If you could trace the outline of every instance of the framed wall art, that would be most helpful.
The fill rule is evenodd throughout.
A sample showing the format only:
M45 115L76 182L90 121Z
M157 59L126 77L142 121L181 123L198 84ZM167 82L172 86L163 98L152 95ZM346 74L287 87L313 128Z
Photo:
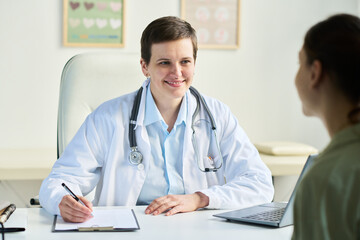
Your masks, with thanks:
M200 49L201 48L235 49L239 47L240 25L240 0L181 0L181 17L192 25L197 32L198 41Z
M125 37L125 0L63 0L63 42L64 46L96 47L124 47Z

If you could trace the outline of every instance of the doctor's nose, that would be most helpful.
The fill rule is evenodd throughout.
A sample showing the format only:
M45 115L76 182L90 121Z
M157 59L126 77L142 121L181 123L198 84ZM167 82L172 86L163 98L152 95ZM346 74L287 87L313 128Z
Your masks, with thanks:
M176 79L181 77L182 75L182 67L178 64L174 64L171 70L171 75L175 77Z

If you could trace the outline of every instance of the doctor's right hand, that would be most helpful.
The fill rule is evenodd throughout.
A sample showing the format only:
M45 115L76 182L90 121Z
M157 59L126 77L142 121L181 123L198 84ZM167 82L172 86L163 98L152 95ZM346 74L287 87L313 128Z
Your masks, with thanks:
M59 207L60 213L63 219L67 222L78 222L76 223L84 222L89 219L93 217L91 213L92 211L92 203L90 202L85 198L81 196L77 196L86 206L86 207L81 204L75 200L72 196L68 195L65 195L62 199L59 205Z

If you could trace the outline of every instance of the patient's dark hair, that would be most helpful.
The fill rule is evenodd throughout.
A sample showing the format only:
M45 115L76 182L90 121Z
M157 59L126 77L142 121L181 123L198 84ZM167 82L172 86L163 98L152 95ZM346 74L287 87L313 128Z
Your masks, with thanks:
M346 14L339 14L330 17L323 21L318 23L309 29L309 30L306 34L304 42L304 48L307 58L307 63L312 64L314 60L319 60L322 65L323 72L328 74L336 87L341 90L344 94L357 108L350 112L349 115L350 121L353 115L358 115L360 111L360 20L358 17Z
M158 18L149 24L145 29L142 34L141 41L141 56L144 60L146 64L149 64L151 56L151 48L152 44L183 39L186 38L190 38L192 42L193 48L193 54L194 60L196 60L198 47L197 46L197 41L196 32L189 23L177 17L168 16L166 17Z

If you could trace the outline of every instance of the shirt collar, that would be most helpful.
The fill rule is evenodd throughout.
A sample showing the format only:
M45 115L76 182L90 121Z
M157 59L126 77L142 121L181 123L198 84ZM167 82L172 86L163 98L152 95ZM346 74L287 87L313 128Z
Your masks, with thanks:
M144 121L144 125L147 126L159 121L165 124L165 122L155 103L154 99L151 93L150 84L147 87L146 91L145 114ZM188 105L188 97L186 93L182 101L178 115L177 119L174 125L175 128L178 125L182 124L183 121L186 126L186 121Z
M188 101L187 94L185 94L182 100L180 108L177 119L175 123L175 126L179 125L183 123L186 125L187 112L188 106Z

